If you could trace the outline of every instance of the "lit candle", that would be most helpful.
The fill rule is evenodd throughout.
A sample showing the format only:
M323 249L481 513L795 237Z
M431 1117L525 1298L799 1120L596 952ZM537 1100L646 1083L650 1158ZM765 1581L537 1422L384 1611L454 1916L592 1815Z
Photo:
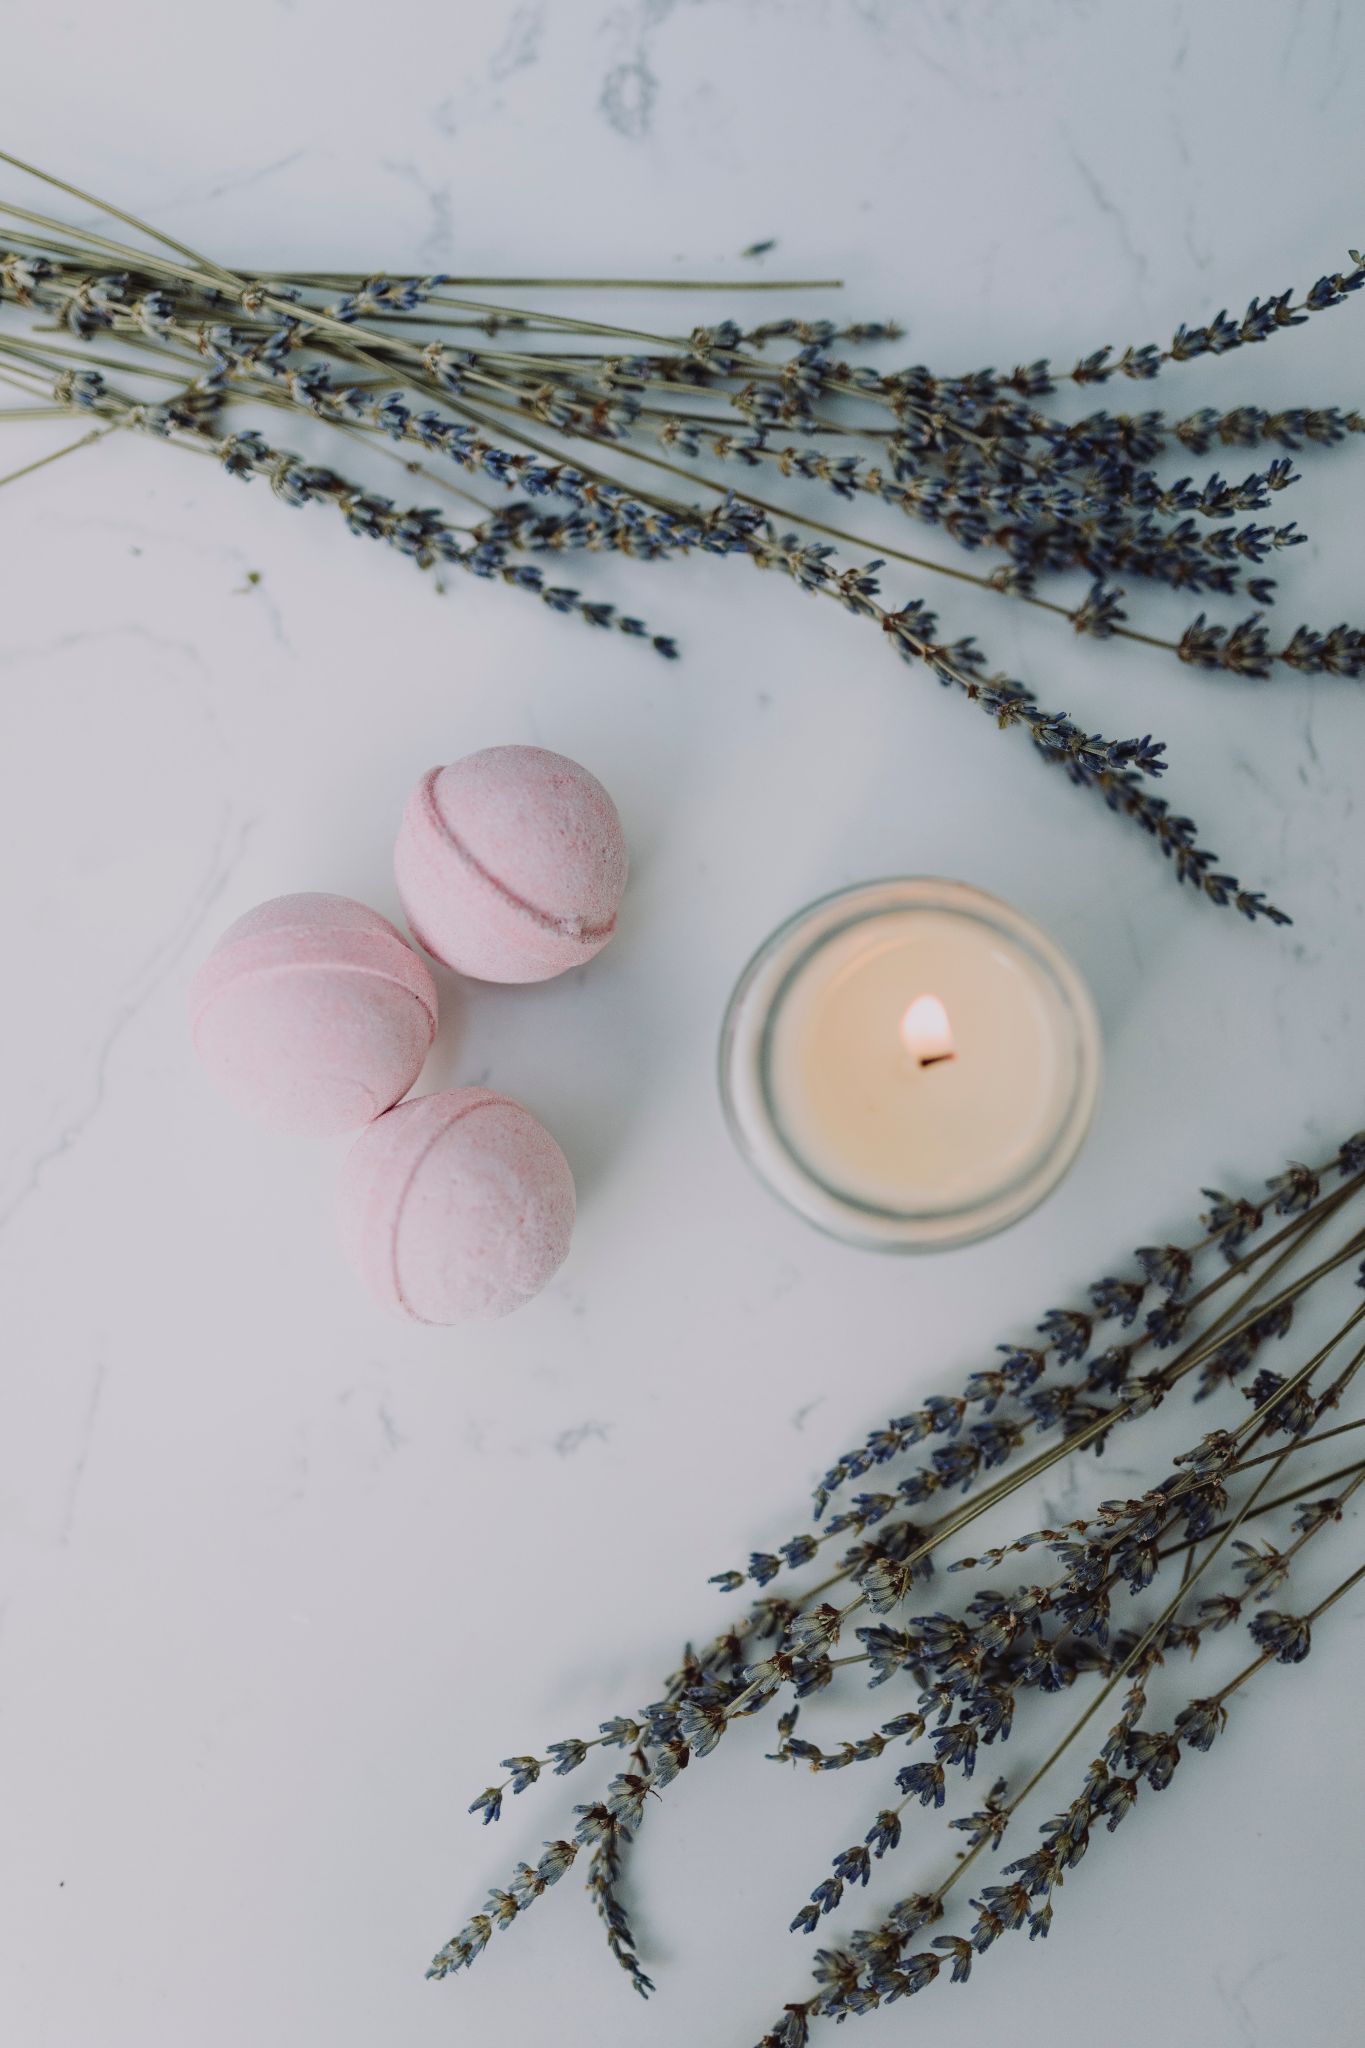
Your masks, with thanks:
M843 890L799 914L770 938L747 968L732 998L722 1042L722 1091L730 1124L743 1150L769 1186L813 1222L854 1242L907 1250L963 1242L1003 1227L1035 1205L1058 1181L1078 1151L1094 1108L1100 1065L1098 1025L1088 992L1062 951L1018 911L960 883L907 879Z

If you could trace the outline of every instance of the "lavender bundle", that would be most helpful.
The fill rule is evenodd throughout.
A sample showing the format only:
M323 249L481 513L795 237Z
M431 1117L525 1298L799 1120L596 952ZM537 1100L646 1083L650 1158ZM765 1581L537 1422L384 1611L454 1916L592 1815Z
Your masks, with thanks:
M922 598L885 603L879 581L888 561L1042 609L1079 634L1136 640L1195 668L1260 681L1280 670L1355 678L1365 672L1365 634L1346 624L1273 633L1265 621L1276 587L1265 566L1306 538L1296 524L1256 518L1298 480L1293 458L1363 431L1365 415L1335 406L1202 406L1186 413L1096 411L1066 422L1046 402L1121 379L1143 385L1198 358L1240 352L1339 304L1365 284L1361 258L1306 291L1253 299L1242 317L1179 327L1168 344L1091 351L1064 372L1045 362L941 377L925 368L877 369L847 352L902 339L894 322L785 318L664 333L504 302L506 291L630 284L620 280L291 275L229 269L113 208L102 209L155 244L150 251L1 202L0 301L21 315L15 331L0 335L0 378L27 402L0 411L8 419L81 418L86 433L11 475L18 477L125 429L211 457L238 480L264 478L287 505L331 504L353 534L387 543L421 567L496 579L590 625L622 631L672 658L675 640L545 574L553 557L604 552L659 561L694 552L741 556L874 623L901 657L974 703L1157 842L1180 881L1253 921L1287 922L1284 912L1221 868L1190 820L1155 792L1166 749L1148 735L1113 742L1042 706L1026 683L994 670L973 635L945 633ZM341 467L309 461L280 445L270 424L283 412L318 422L456 501L468 516L396 501ZM870 499L994 565L974 568L874 542L811 514L811 486L847 504ZM1132 625L1120 577L1251 606L1227 623L1200 611L1174 639ZM1198 463L1243 449L1255 464L1239 482L1207 470L1162 482L1153 465L1167 453ZM1075 603L1046 594L1055 577L1079 570L1088 586ZM0 160L86 202L89 196L0 152ZM840 566L834 544L875 551L859 566ZM769 495L786 483L800 488L799 502ZM644 480L621 481L622 459Z
M808 1895L783 1902L795 1936L814 1937L876 1870L937 1833L939 1810L954 1802L939 1880L898 1899L875 1921L816 1949L807 1990L783 2004L759 2048L803 2048L829 2020L841 2021L947 1981L959 1984L1008 1931L1046 1937L1059 1891L1101 1833L1113 1833L1141 1795L1168 1790L1183 1759L1221 1738L1240 1689L1274 1664L1302 1664L1319 1621L1365 1574L1357 1542L1329 1590L1309 1604L1293 1595L1305 1551L1322 1548L1365 1480L1365 1455L1332 1465L1365 1417L1335 1421L1365 1362L1365 1132L1315 1169L1293 1163L1253 1199L1207 1190L1200 1228L1184 1243L1140 1247L1128 1267L1091 1285L1082 1306L1047 1311L1029 1342L1005 1344L953 1394L924 1398L840 1456L815 1490L815 1526L715 1578L726 1594L752 1583L759 1597L701 1650L689 1647L656 1701L533 1754L512 1755L470 1808L488 1824L543 1777L577 1773L597 1748L620 1752L620 1766L533 1865L523 1862L436 1954L428 1974L439 1978L473 1965L498 1929L510 1928L575 1864L584 1870L611 1951L639 1993L652 1991L621 1894L625 1854L660 1795L749 1719L775 1707L767 1760L820 1772L871 1766L866 1824L848 1847L813 1854ZM1154 1412L1184 1393L1201 1412L1201 1426L1136 1497L1101 1497L1071 1517L961 1553L966 1530L1082 1451L1103 1452L1118 1431L1161 1435ZM833 1741L810 1739L802 1719L855 1684L878 1694L874 1726ZM1078 1762L1059 1812L1022 1841L1017 1817L1039 1785L1074 1754ZM1025 1750L1024 1768L975 1794L970 1781L1011 1743ZM1193 1690L1179 1672L1198 1652L1208 1682ZM1028 1555L1037 1582L1018 1584L1013 1561ZM790 1593L765 1589L814 1568Z

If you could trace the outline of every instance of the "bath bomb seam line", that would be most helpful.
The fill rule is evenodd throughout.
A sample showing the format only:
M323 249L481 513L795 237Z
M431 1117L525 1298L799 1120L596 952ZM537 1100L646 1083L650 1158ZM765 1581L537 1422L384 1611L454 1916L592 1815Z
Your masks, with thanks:
M555 916L541 909L509 888L500 878L484 865L458 835L436 800L434 784L444 769L434 767L424 779L422 787L427 810L442 836L458 857L514 910L522 913L542 930L567 938L605 942L616 931L616 914L604 925L591 926L581 919Z
M407 1200L420 1169L429 1155L451 1129L480 1110L496 1105L511 1105L511 1099L490 1092L477 1102L465 1104L458 1108L433 1132L412 1164L392 1209L389 1250L390 1266L394 1297L404 1316L427 1327L439 1327L417 1313L406 1298L399 1275L398 1258L402 1219Z
M428 1049L434 1042L439 1024L428 1003L396 975L374 965L334 961L325 964L324 972L368 976L382 981L416 1002L426 1018L428 1027ZM290 974L305 974L319 971L320 962L311 960L282 961L249 969L248 978L253 981ZM191 1019L192 1039L197 1049L201 1023L224 990L211 987L198 1004Z

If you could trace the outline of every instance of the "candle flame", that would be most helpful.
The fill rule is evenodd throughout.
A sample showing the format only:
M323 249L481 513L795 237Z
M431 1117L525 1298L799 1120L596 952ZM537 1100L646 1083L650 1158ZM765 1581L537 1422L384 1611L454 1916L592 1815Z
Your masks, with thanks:
M914 998L901 1020L901 1035L907 1049L922 1068L954 1058L952 1033L946 1008L938 997L927 993Z

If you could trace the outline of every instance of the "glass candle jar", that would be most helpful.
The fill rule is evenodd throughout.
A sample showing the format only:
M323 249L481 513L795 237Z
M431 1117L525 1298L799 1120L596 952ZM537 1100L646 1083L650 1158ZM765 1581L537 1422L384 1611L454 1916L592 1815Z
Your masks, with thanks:
M1088 990L1061 949L1018 910L961 882L911 877L859 885L833 894L797 913L767 939L741 975L726 1013L720 1052L721 1093L729 1126L742 1153L773 1192L820 1229L858 1245L909 1252L963 1243L994 1233L1029 1212L1055 1186L1077 1155L1093 1114L1102 1067L1098 1021Z

